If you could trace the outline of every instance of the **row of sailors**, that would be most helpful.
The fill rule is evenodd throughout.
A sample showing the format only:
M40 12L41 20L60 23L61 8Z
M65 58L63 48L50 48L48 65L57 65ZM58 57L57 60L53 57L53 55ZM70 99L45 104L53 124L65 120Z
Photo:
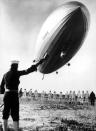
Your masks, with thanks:
M49 99L47 100L53 100L51 99L55 100L59 98L61 101L63 99L71 101L75 101L76 100L81 102L84 101L88 101L89 97L89 93L87 90L86 93L83 91L82 90L82 94L79 90L77 94L76 95L75 91L72 92L71 90L68 94L68 90L64 95L61 91L58 95L55 90L53 94L52 93L50 90L48 94L45 94L47 93L43 91L42 93L38 93L38 92L36 89L34 93L32 93L32 89L30 89L30 90L27 94L26 88L23 93L23 97L28 97L26 96L30 97L34 96L36 100L40 97L38 96L40 96L42 100L46 97Z

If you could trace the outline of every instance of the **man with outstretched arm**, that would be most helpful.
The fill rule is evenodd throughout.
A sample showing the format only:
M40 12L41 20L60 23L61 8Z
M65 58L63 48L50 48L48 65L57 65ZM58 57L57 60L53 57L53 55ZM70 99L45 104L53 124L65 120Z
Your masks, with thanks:
M4 93L4 97L3 100L4 104L3 115L3 127L4 131L8 131L8 123L7 125L8 121L9 115L10 114L13 120L13 123L15 131L18 131L19 129L19 102L18 91L18 87L20 83L19 78L20 80L20 76L25 75L26 75L32 72L37 71L37 69L38 65L42 64L44 62L45 58L43 59L41 59L37 64L33 65L29 68L25 70L18 71L18 61L14 61L12 62L10 70L6 73L5 73L1 82L0 91L1 95L2 94Z

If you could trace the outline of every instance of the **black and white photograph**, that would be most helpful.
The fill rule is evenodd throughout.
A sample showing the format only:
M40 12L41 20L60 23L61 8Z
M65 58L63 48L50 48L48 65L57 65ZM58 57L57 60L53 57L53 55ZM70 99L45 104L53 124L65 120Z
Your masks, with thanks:
M96 131L96 57L96 1L94 0L0 0L0 131Z

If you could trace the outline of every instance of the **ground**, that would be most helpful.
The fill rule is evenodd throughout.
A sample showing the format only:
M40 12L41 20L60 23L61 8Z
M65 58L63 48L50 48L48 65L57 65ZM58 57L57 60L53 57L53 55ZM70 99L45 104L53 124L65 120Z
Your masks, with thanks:
M20 128L25 131L96 131L96 106L92 107L91 105L81 105L71 104L65 103L63 100L62 102L58 101L45 101L37 100L39 101L27 99L23 99L21 100L20 101ZM9 119L9 127L12 128L13 128L11 116ZM2 110L1 108L0 115L0 125L2 122Z

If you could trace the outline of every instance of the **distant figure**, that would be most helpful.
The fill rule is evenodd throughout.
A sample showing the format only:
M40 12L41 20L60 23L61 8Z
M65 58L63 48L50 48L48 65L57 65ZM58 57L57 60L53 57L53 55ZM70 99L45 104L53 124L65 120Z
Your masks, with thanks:
M24 89L23 96L25 99L27 96L27 91L28 90Z
M49 91L48 96L48 100L50 101L52 97L52 95L51 91Z
M60 92L59 97L59 101L61 102L63 98L63 94L64 93Z
M90 92L86 91L85 96L85 103L88 104L89 104L89 93Z
M76 94L74 90L72 93L72 102L75 103L76 99Z
M78 91L77 96L77 101L80 105L81 101L81 95L80 91Z
M41 94L41 101L43 101L45 97L45 93L44 90Z
M85 100L85 95L84 91L82 91L81 96L81 103L84 104Z
M92 91L90 94L89 98L92 106L96 105L95 104L95 93Z
M70 91L69 94L69 103L73 102L72 101L72 91Z
M34 91L35 99L36 100L38 100L38 91L36 90Z
M31 99L32 95L32 89L30 89L29 92L29 96Z
M25 70L19 71L18 70L18 61L14 61L12 62L10 70L6 73L4 74L1 84L0 89L0 93L3 94L4 92L4 96L3 103L4 101L3 117L3 125L4 131L7 131L8 130L7 126L8 127L7 123L8 121L9 115L11 112L11 116L13 120L13 123L15 131L18 131L19 129L19 102L18 91L18 87L20 83L20 76L26 75L32 72L37 71L37 69L38 65L42 64L43 63L45 59L42 59L42 60L37 63L37 64L33 65L29 68Z
M19 93L19 97L21 98L23 94L22 88L20 88Z
M65 96L65 102L68 103L69 96L68 91L66 91Z
M56 95L57 97L56 92L57 91L54 91L53 95L53 99L55 102L56 99Z

